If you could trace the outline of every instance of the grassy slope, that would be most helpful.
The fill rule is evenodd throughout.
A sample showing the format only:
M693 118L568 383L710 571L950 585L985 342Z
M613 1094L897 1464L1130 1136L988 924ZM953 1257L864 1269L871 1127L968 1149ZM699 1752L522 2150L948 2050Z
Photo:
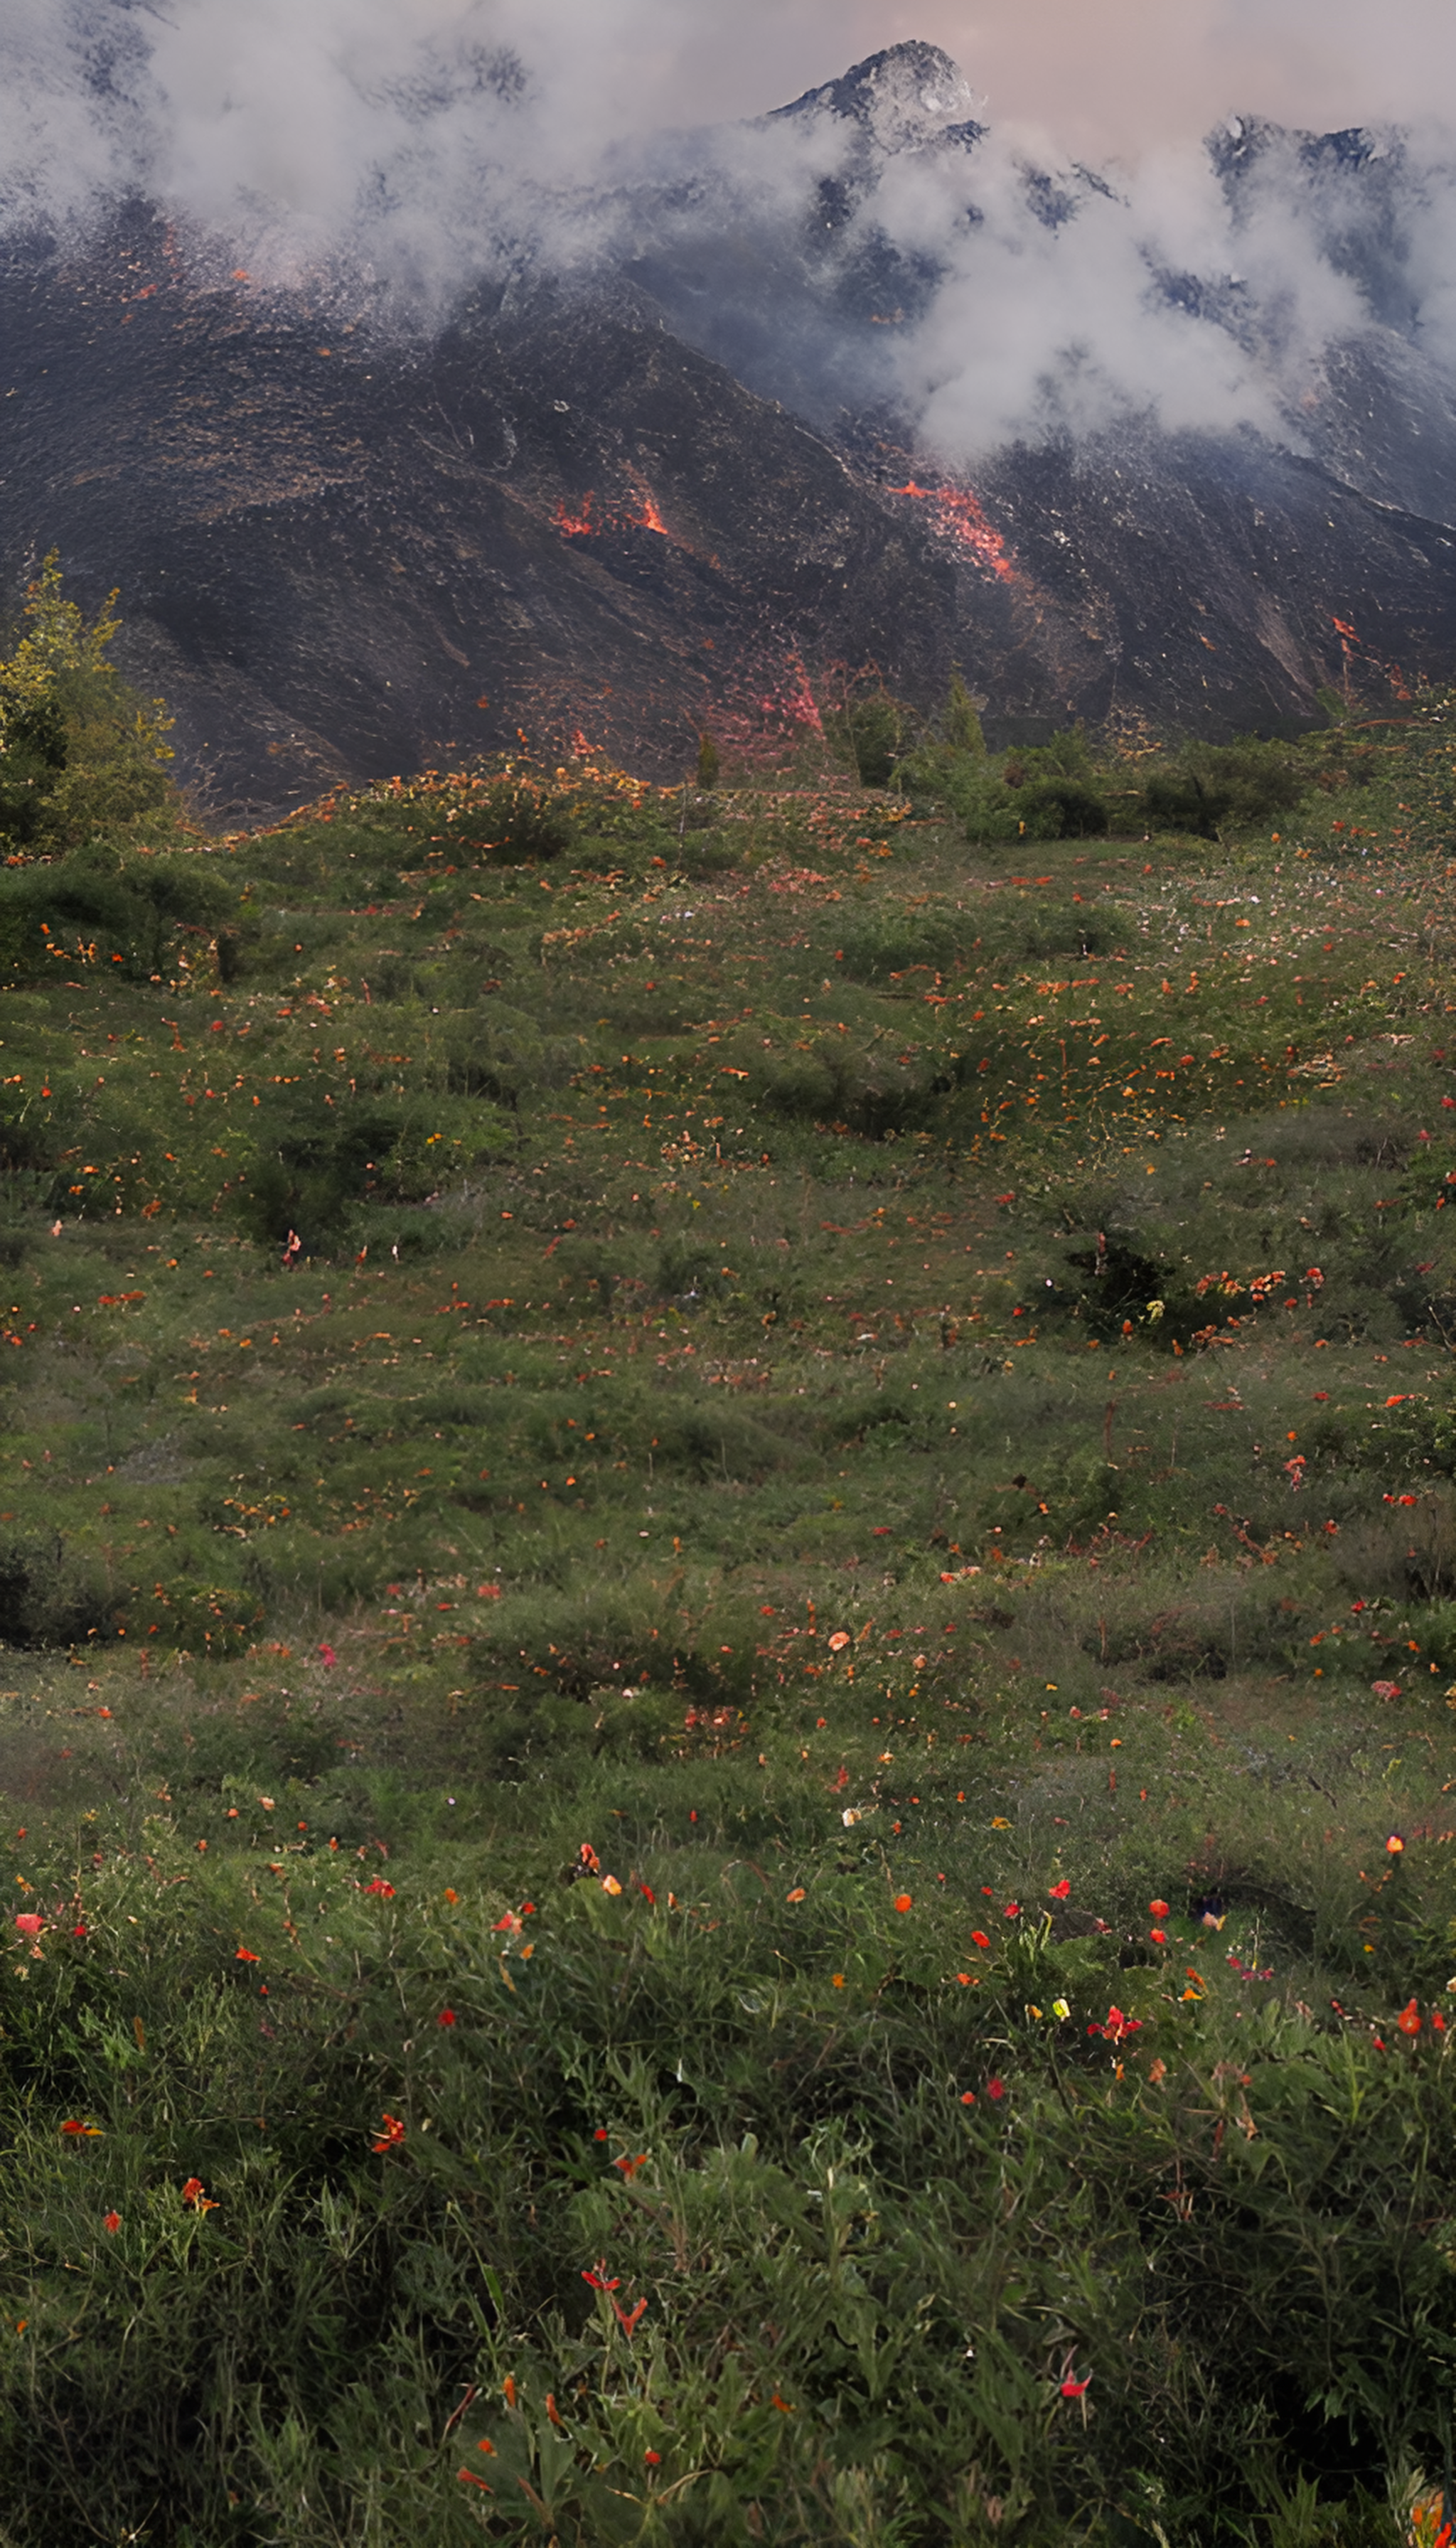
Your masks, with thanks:
M7 2134L26 2193L3 2248L4 2535L13 2541L749 2540L1394 2539L1386 2497L1441 2466L1454 2153L1440 2031L1451 1953L1456 1429L1447 1364L1456 1283L1444 720L1393 731L1380 778L1255 844L1039 844L1022 867L843 789L722 798L717 815L602 785L549 864L483 863L468 788L394 789L226 850L236 948L221 982L204 934L115 951L83 930L6 999L1 1605L9 1634L0 1732L15 1898L47 1922L2 1972Z

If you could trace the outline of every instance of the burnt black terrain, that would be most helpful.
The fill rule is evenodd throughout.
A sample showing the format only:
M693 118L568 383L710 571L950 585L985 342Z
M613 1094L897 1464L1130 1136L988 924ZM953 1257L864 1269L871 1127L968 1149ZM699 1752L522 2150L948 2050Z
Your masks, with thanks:
M874 667L910 698L929 703L957 666L996 721L1138 711L1215 732L1311 718L1325 682L1456 678L1450 403L1402 331L1397 290L1382 268L1370 284L1392 304L1327 368L1320 410L1300 451L1251 432L1172 437L1152 429L1001 449L968 484L938 472L895 411L879 305L913 306L935 287L854 222L888 150L959 151L973 179L980 127L950 109L918 131L915 81L957 73L929 47L901 46L784 113L834 117L853 139L840 192L816 199L812 239L670 180L639 180L619 246L568 288L544 275L466 296L439 333L408 343L228 278L140 205L80 250L12 246L0 283L0 567L10 588L53 544L83 596L122 586L131 673L176 709L179 773L220 815L238 820L347 782L512 745L601 749L661 775L685 767L706 724L732 747L792 734L811 714L810 685L832 666ZM1352 260L1393 180L1338 136L1310 180L1354 190L1340 252ZM1295 142L1254 131L1223 145L1227 186ZM1075 218L1073 197L1045 192L1047 222Z

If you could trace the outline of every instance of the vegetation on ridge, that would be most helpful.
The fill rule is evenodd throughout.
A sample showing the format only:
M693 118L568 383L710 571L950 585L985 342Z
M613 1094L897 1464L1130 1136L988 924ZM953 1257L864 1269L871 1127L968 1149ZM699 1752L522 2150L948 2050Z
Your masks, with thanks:
M1399 2543L1440 2535L1452 2367L1456 1539L1456 1131L1448 703L1425 699L1402 721L1284 747L1310 781L1279 818L1200 828L969 845L946 773L981 757L963 720L933 773L881 795L841 780L657 790L605 770L510 767L393 782L205 852L136 828L2 871L0 1665L11 1947L0 1967L0 2089L13 2199L0 2245L0 2541L390 2548L397 2542L1087 2543ZM1061 741L1061 778L1124 805L1150 766Z

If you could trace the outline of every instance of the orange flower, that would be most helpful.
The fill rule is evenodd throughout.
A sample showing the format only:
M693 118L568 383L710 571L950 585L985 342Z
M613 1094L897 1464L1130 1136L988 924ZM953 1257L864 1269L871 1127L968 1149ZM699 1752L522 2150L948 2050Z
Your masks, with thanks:
M122 2225L121 2215L113 2209L104 2217L103 2228L108 2234L113 2235L119 2231Z
M851 1641L849 1634L843 1631L837 1631L832 1633L828 1640L829 1647L832 1652L842 1651Z
M903 1914L908 1912L913 1906L913 1897L907 1893L900 1893L894 1899L893 1907L897 1913Z
M250 1963L260 1960L259 1955L241 1946L236 1951L235 1959Z
M59 2127L61 2135L66 2138L101 2137L101 2129L76 2119L66 2119Z
M373 2143L374 2152L387 2152L402 2143L406 2137L406 2126L402 2121L385 2111L382 2118L382 2134Z
M800 1885L789 1891L785 1898L789 1904L797 1903L806 1898L806 1889Z
M1412 2038L1420 2032L1421 2022L1417 2001L1413 1996L1399 2015L1396 2022L1400 2031L1409 2038Z
M181 2190L183 2206L205 2216L210 2209L218 2208L216 2201L206 2196L203 2181L195 2175L186 2180Z
M1156 1898L1148 1903L1148 1911L1152 1918L1159 1921L1165 1919L1169 1916L1170 1907L1168 1903L1160 1898Z

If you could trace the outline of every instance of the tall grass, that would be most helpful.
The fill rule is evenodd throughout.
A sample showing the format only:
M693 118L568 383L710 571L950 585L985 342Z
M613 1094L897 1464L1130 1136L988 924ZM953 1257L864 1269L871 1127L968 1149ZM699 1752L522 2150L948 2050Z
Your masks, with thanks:
M947 818L850 789L652 791L600 772L421 779L181 860L23 865L6 880L0 1485L0 1755L14 1909L0 1991L10 2202L0 2263L0 2536L17 2548L71 2542L623 2541L1376 2543L1434 2537L1449 2452L1456 1508L1446 891L1444 706L1428 701L1370 775L1321 746L1323 779L1269 838L1042 841L1015 870Z

